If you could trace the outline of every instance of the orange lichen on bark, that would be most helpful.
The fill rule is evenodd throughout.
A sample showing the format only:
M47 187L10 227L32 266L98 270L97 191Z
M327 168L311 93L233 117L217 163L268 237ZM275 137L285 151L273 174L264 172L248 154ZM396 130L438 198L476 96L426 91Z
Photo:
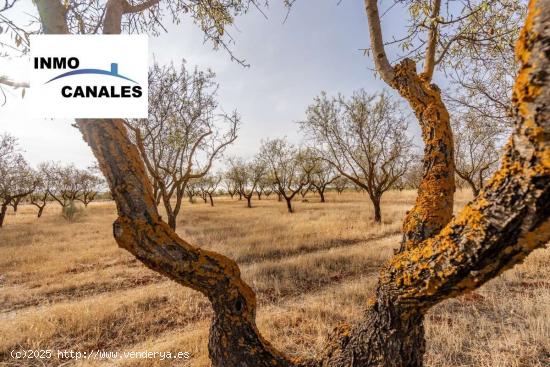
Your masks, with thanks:
M414 247L424 240L436 234L448 223L452 216L453 204L453 197L455 189L454 174L453 141L448 112L443 102L439 88L435 84L430 84L429 79L422 75L417 75L415 62L407 59L394 67L395 77L392 86L408 101L420 124L423 141L425 146L424 151L423 163L425 171L419 187L415 204L405 217L403 225L403 240L401 251Z
M429 307L437 302L475 288L521 261L534 249L543 245L550 239L550 224L548 216L550 169L550 153L549 100L548 51L544 52L540 45L548 44L550 37L548 27L544 28L540 24L548 24L548 14L535 7L541 1L531 1L528 19L518 42L517 55L522 66L515 84L513 97L517 119L517 124L513 135L506 147L501 166L477 199L470 204L436 236L423 242L417 247L395 256L383 271L381 283L391 284L401 290L395 300L404 304L413 304L417 307ZM544 13L547 18L544 22L534 19ZM546 34L539 34L543 28ZM550 6L546 3L547 11Z

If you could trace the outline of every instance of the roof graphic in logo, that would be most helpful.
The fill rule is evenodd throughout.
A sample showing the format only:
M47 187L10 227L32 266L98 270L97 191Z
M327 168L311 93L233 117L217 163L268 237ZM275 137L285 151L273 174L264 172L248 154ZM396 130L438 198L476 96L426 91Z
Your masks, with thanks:
M118 74L118 63L111 63L111 70L93 69L79 69L70 71L59 75L51 79L44 84L46 84L55 80L66 77L75 75L90 74L108 75L111 76L127 80L137 84L140 84L135 81L125 76Z

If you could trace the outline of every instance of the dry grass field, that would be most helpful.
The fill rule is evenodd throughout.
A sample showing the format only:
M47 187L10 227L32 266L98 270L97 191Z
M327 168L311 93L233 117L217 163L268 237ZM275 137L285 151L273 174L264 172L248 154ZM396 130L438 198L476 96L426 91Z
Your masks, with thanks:
M35 219L35 207L21 206L17 214L10 213L0 233L0 365L11 366L73 365L78 366L208 366L207 345L210 311L208 301L198 293L182 287L150 271L125 251L118 248L111 235L111 225L115 217L114 203L92 203L72 224L61 218L58 207L48 206L42 219ZM245 278L258 293L258 324L262 333L278 347L290 354L313 356L322 348L331 330L340 323L358 318L375 283L378 269L399 244L401 219L414 200L414 192L390 192L383 197L383 224L375 225L369 199L360 193L328 194L328 203L322 204L312 195L307 202L295 201L296 214L287 214L284 203L278 203L272 195L269 200L253 201L254 209L245 209L245 202L218 197L213 208L200 202L185 205L178 224L178 233L192 243L229 255L238 262ZM550 248L534 251L525 263L507 272L474 293L444 302L429 313L426 324L428 347L426 366L550 366ZM189 360L170 361L155 359L85 360L15 360L10 357L11 349L27 349L133 351L178 351L191 353ZM456 210L468 200L468 193L458 193Z

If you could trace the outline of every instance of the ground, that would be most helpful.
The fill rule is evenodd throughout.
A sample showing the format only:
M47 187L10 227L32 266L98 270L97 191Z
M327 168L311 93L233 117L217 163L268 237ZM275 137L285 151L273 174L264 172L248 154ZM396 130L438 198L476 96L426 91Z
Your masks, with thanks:
M22 205L16 214L10 212L0 233L0 365L13 366L97 366L208 366L207 339L211 311L207 300L199 294L167 280L144 266L114 242L111 225L116 216L113 202L98 202L81 211L73 223L66 222L55 205L48 206L42 218L37 220L35 207ZM414 199L414 192L403 191L384 194L382 208L383 224L375 224L368 197L360 193L328 194L326 204L310 194L305 201L295 200L295 214L287 214L285 205L272 195L269 200L253 201L254 208L248 209L245 201L215 198L215 208L203 203L185 204L178 222L178 233L192 243L230 256L239 263L244 277L258 294L258 323L261 333L289 355L314 356L323 346L335 326L358 318L375 283L378 270L398 246L402 218ZM528 366L550 366L550 249L540 249L531 254L524 263L505 273L475 292L443 303L429 313L426 324L428 347L425 366L485 366L489 367ZM122 352L165 351L190 353L190 359L169 360L127 358L104 360L59 360L57 350ZM10 351L15 350L54 350L53 359L11 359ZM464 205L469 196L467 192L458 192L455 211Z

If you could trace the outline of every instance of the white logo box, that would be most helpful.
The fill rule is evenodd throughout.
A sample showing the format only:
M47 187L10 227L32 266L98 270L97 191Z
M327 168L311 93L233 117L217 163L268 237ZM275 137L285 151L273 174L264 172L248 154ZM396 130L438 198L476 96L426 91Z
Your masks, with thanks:
M30 87L28 91L29 103L29 116L37 118L147 118L148 112L148 37L144 35L33 35L30 40L31 44ZM64 62L70 58L78 58L78 67L74 68L76 62ZM79 94L79 88L86 95ZM116 97L124 94L128 97ZM45 68L34 68L41 65ZM95 90L96 97L92 97Z

